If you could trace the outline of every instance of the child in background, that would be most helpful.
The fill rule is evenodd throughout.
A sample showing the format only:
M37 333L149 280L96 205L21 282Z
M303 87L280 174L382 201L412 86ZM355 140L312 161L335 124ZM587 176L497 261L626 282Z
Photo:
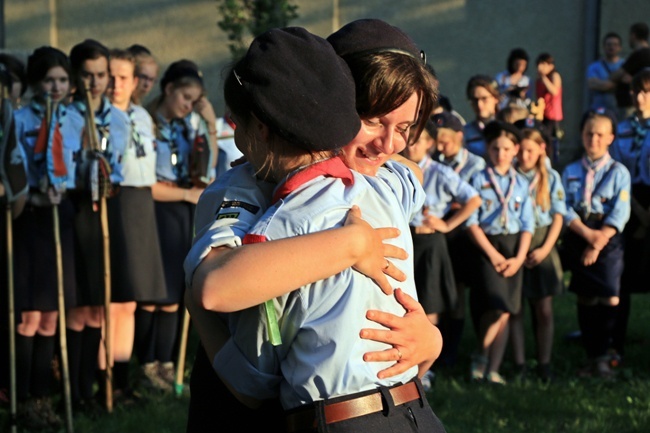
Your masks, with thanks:
M559 159L559 142L562 138L564 134L560 124L563 119L562 98L562 81L561 76L555 67L555 59L548 53L541 53L537 59L537 65L538 77L536 81L536 98L544 100L544 115L543 122L550 132L553 139L549 151L547 152L553 163L557 163Z
M546 164L545 150L550 137L542 123L529 117L514 124L521 129L523 137L517 159L517 170L529 181L529 191L533 206L535 221L535 230L528 255L524 264L523 294L530 302L533 312L533 320L537 352L537 369L540 379L546 382L551 379L550 363L554 329L553 316L552 297L563 292L563 273L558 252L555 246L561 233L563 222L563 217L566 212L565 196L560 175ZM523 310L510 316L510 335L517 370L523 379L525 373L525 356Z
M497 84L491 77L484 75L474 75L468 82L466 90L467 97L475 116L474 120L466 124L463 129L465 142L465 147L471 152L482 157L487 158L486 151L486 145L483 133L486 124L494 119L499 109L500 96Z
M471 376L472 380L485 380L491 383L506 384L499 371L507 341L509 315L518 313L521 306L523 275L522 268L528 252L534 228L533 207L528 192L528 181L513 168L513 161L518 152L521 136L519 130L511 124L495 121L488 124L485 129L485 139L488 144L489 164L487 168L473 176L470 183L478 191L483 201L481 206L466 223L470 237L476 244L477 249L474 280L471 285L470 302L473 317L478 321L475 325L479 339L479 348L472 361Z
M624 165L613 160L608 150L615 137L616 119L610 110L600 109L585 114L581 123L582 141L585 151L583 158L570 164L563 171L562 180L566 193L567 212L564 223L569 229L564 237L563 264L572 274L569 290L577 294L578 321L589 364L579 374L584 375L596 375L607 379L613 376L609 363L608 350L616 317L623 269L623 230L630 216L630 173Z

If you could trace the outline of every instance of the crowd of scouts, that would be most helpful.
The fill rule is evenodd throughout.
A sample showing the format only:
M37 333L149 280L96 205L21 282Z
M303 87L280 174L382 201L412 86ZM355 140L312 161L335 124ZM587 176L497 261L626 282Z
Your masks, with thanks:
M230 72L225 89L232 118L218 120L206 97L200 68L188 59L172 63L160 76L155 58L142 46L111 50L93 39L79 43L67 54L49 46L35 49L22 72L8 55L1 58L6 88L15 90L13 118L17 153L27 173L28 192L14 202L14 232L17 392L21 418L35 429L62 423L51 402L58 313L56 257L48 252L61 249L65 298L66 336L73 410L96 411L105 394L107 364L111 370L115 404L129 405L139 398L128 370L134 354L140 367L138 385L164 392L172 391L179 320L187 276L182 264L192 246L196 205L205 187L226 172L229 157L217 149L217 129L252 128L255 121L268 128L244 152L255 168L238 168L277 177L281 170L255 157L262 140L274 135L323 156L350 141L359 124L350 121L335 134L325 123L310 133L274 108L271 99L288 92L286 81L265 83L254 75L260 71L283 71L278 59L289 59L314 74L327 75L341 93L349 84L324 67L333 56L314 35L273 30L258 40L278 50L276 57L252 49ZM438 364L455 365L468 310L478 344L471 356L471 380L507 384L500 371L507 344L511 344L518 373L526 370L523 317L526 303L532 308L538 376L545 381L552 380L553 297L564 292L564 271L572 272L568 290L576 294L578 322L588 361L581 374L613 378L612 366L623 354L631 291L642 289L633 285L648 258L647 227L650 223L650 137L650 70L635 72L630 83L635 107L624 120L603 106L585 112L580 125L582 156L559 171L555 169L562 146L562 82L551 55L544 53L537 58L538 80L530 90L526 54L514 49L505 74L472 76L465 90L475 118L467 122L453 111L443 96L435 108L417 116L421 132L400 154L421 168L424 193L413 210L408 194L396 206L411 219L412 258L402 263L429 321L440 328L445 343ZM272 221L289 221L314 203L287 199ZM330 41L336 50L354 50L354 25ZM270 225L253 227L270 239L298 233ZM209 156L205 170L197 174L196 143L205 142ZM390 161L388 175L380 170L377 178L396 176L406 185L411 178ZM110 310L104 318L105 266L110 263ZM303 230L320 230L332 223L319 212ZM359 186L352 194L344 187L339 193L348 200L370 201ZM229 218L240 204L225 200L216 214ZM390 34L390 28L361 20L360 29ZM376 223L383 221L381 207L360 216ZM144 107L139 105L158 81L160 94ZM336 178L344 169L321 164L318 169ZM419 373L426 391L435 375L431 369ZM346 113L343 99L330 101L320 94L321 101ZM354 182L381 189L375 181L357 176ZM408 97L382 115L410 107ZM282 50L312 51L308 60ZM337 141L320 147L317 134ZM326 314L313 327L326 326L332 318ZM216 359L228 371L226 350ZM439 420L417 413L441 431ZM7 372L3 370L0 388L7 389ZM419 52L408 43L404 57ZM269 151L297 155L280 146ZM288 392L291 405L301 399ZM255 90L261 97L245 100ZM384 221L399 221L387 213ZM3 358L8 345L2 340Z

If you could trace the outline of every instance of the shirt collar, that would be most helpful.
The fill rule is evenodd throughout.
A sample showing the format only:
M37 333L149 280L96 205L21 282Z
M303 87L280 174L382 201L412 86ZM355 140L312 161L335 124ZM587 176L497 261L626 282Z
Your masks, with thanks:
M354 177L351 171L339 157L333 157L315 163L295 171L290 174L288 179L276 189L273 199L274 203L288 195L302 185L317 177L321 176L339 178L347 185L352 185L354 182Z

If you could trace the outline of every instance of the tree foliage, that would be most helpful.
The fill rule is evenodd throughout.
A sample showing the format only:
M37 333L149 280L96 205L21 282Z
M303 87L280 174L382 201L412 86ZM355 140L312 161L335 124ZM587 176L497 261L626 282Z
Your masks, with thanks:
M285 27L293 20L298 17L297 11L298 7L288 0L217 0L219 12L222 18L217 25L226 33L230 42L228 45L233 58L237 59L245 53L248 47L250 39L272 28Z

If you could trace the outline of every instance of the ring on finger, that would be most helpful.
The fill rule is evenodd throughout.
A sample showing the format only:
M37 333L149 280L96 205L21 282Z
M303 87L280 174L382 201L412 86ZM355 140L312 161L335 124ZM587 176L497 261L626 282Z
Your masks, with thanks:
M396 348L398 356L398 361L402 359L402 355L401 351L397 348Z
M386 264L383 269L386 270L390 267L390 261L388 260L386 260Z

